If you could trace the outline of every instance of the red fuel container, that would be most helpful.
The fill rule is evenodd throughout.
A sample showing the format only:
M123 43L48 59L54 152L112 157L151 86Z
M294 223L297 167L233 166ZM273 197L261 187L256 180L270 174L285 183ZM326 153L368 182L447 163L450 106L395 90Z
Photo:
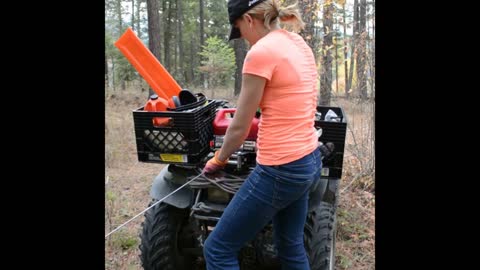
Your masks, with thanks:
M232 122L234 113L236 112L236 108L223 108L225 109L220 109L217 113L213 123L214 135L225 135L227 129L231 122ZM259 119L255 117L253 117L251 125L246 140L256 140L258 131L258 127ZM229 116L226 115L229 114Z

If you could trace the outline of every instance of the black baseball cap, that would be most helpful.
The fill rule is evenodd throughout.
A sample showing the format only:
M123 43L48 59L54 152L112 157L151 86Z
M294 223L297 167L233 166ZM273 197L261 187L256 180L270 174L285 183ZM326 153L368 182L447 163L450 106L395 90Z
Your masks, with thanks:
M229 0L227 6L228 4L228 9L229 21L231 25L231 30L229 38L229 41L233 39L240 38L241 34L239 29L234 26L234 22L239 18L246 12L258 4L265 1L266 0Z

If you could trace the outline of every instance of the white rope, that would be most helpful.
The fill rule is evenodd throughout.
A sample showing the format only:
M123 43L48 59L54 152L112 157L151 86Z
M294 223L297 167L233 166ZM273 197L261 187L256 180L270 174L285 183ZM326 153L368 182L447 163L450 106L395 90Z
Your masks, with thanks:
M158 201L153 204L135 216L126 222L119 226L115 229L109 233L105 235L105 239L106 238L113 233L118 230L122 227L130 222L134 219L150 209L151 208L160 203L178 191L196 179L202 175L203 175L203 172L198 175L181 186L174 191L167 195L165 197Z

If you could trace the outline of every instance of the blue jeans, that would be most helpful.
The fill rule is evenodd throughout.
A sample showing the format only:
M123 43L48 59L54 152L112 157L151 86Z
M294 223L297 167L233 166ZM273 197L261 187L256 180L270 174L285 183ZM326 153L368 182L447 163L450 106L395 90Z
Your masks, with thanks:
M247 242L255 238L257 233L273 219L274 241L277 251L277 255L282 265L282 269L295 270L306 270L310 269L303 242L304 228L307 214L309 187L320 178L321 162L319 148L300 159L283 165L275 166L266 166L258 164L236 193L222 215L215 228L210 234L204 244L204 255L208 270L239 270L238 253Z

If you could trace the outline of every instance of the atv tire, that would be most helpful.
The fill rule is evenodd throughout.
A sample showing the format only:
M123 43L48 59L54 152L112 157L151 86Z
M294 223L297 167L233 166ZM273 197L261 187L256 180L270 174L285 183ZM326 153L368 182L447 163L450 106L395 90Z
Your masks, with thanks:
M189 233L184 231L188 221L188 212L175 208L164 203L160 203L149 209L145 214L145 219L142 224L141 243L139 247L140 251L140 257L142 264L144 270L172 270L183 269L188 270L193 269L195 258L190 255L182 255L179 251L181 246L179 237ZM148 205L150 206L158 200L154 200Z
M325 202L321 202L319 207L308 213L304 231L304 241L305 247L310 264L311 270L331 270L335 269L335 246L336 220L335 209L333 205Z

